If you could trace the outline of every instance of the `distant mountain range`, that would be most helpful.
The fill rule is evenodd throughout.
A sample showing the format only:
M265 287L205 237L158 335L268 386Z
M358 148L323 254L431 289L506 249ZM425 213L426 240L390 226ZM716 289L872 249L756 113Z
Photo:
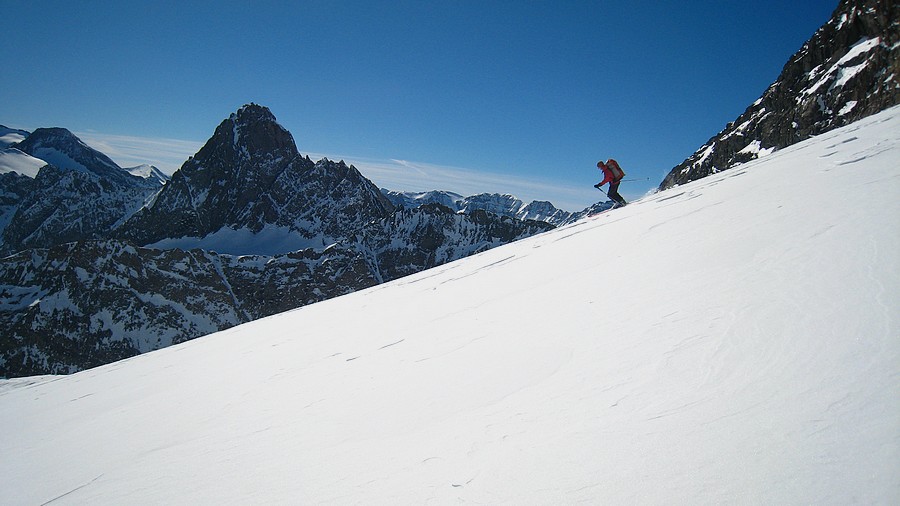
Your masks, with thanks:
M166 178L157 170L151 168L142 172L133 168L140 176L120 167L105 155L88 146L65 128L41 128L29 134L22 141L3 149L3 159L33 168L40 166L37 171L7 172L0 175L0 189L4 198L0 203L0 253L7 254L31 248L44 248L72 241L105 238L137 211L163 187Z
M534 220L546 222L558 226L566 224L576 220L583 215L584 211L580 213L574 213L558 209L551 203L546 201L536 201L526 204L514 196L507 194L481 194L465 197L452 192L442 191L432 191L420 193L412 192L399 192L382 189L384 194L394 206L406 209L416 208L424 204L439 204L460 213L468 213L478 210L486 211L501 216L505 216L522 220Z
M221 123L207 143L169 179L152 166L122 168L63 128L44 128L31 133L4 129L4 160L12 160L0 177L0 251L7 256L0 261L0 376L73 372L155 349L407 275L550 229L575 215L541 202L525 206L514 197L486 195L439 202L429 198L398 206L354 167L325 159L315 162L299 154L292 137L265 107L249 103ZM25 171L10 170L9 166L30 167Z

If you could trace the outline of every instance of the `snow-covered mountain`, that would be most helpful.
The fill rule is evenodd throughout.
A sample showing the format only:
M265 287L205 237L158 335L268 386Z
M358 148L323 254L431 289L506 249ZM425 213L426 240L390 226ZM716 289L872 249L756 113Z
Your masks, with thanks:
M428 204L412 209L397 211L389 219L373 222L357 237L358 248L370 259L379 281L387 281L428 269L502 245L553 229L552 225L545 222L531 220L525 221L505 216L498 216L482 210L460 213L439 204Z
M78 172L94 175L101 179L106 180L125 186L137 186L142 184L157 191L159 186L144 178L135 176L119 166L106 155L90 147L68 130L63 128L39 128L33 132L21 142L13 146L19 150L36 158L43 160L61 170Z
M29 177L33 179L37 176L39 169L48 164L46 161L36 158L21 151L15 148L5 148L0 151L0 174L15 172L21 175Z
M18 143L25 139L30 133L24 130L10 128L0 124L0 149L4 149L10 146Z
M547 202L524 203L511 195L487 194L464 197L446 192L411 194L381 192L352 166L325 159L315 162L299 154L292 137L265 107L250 103L223 121L203 148L166 183L150 168L122 169L63 129L40 129L34 132L7 132L7 137L26 136L8 150L18 167L28 166L26 156L51 163L30 176L20 171L0 173L0 254L20 253L0 261L0 375L72 371L130 355L397 278L550 229L549 223L562 226L609 209L610 203L599 203L578 213L563 212ZM739 164L897 102L897 6L880 0L845 0L830 20L785 67L781 77L744 115L668 177L661 187L682 183ZM184 260L171 265L159 261L160 250L198 250L192 257L215 258L209 261ZM144 277L172 278L175 290L160 298ZM179 270L181 265L196 265L187 277ZM84 240L102 240L99 244L65 244ZM107 319L114 306L116 318Z
M852 122L900 103L900 3L893 0L842 0L829 21L819 29L787 63L778 79L740 116L683 162L672 169L659 186L664 189L728 169L811 137Z
M356 168L324 159L316 163L300 155L290 133L278 124L268 108L249 103L220 124L208 142L176 172L154 201L139 212L121 228L119 236L143 246L170 239L192 241L200 248L208 235L244 231L251 235L280 233L286 242L294 241L292 249L304 247L323 247L349 236L371 221L383 219L393 213L393 207L374 185L360 174Z
M124 169L130 174L144 179L157 182L161 186L165 184L169 179L169 176L162 172L158 167L148 164L142 164L134 167L128 167Z
M0 261L0 376L69 373L167 346L262 317L365 288L554 228L547 223L514 219L478 211L459 213L441 206L427 205L397 212L379 190L353 167L325 159L315 163L298 153L292 137L265 107L249 104L221 123L207 144L166 183L151 166L122 169L63 129L39 129L18 146L55 162L40 169L34 180L16 173L0 174L0 225L4 225L4 251L10 255Z
M0 484L4 504L449 504L897 504L900 500L900 396L900 234L900 106L724 172L649 196L631 205L414 275L127 360L64 377L25 378L0 382Z
M46 249L31 249L0 260L0 333L7 339L0 339L0 376L71 373L161 348L267 316L363 289L554 228L546 223L494 217L482 211L461 215L435 204L395 213L388 219L370 222L358 235L326 248L309 248L275 256L219 254L213 251L139 248L117 240L87 241L59 245Z
M4 150L2 160L9 160L16 165L6 178L0 179L0 192L7 196L0 219L0 253L8 254L28 248L47 247L73 241L95 239L105 237L145 204L162 186L164 181L149 174L138 176L120 167L107 156L88 146L65 128L42 128L34 131L20 142Z
M412 209L425 205L432 204L438 204L456 211L460 210L459 202L463 200L463 196L453 192L438 190L423 192L406 192L381 189L381 191L390 202L397 208Z
M465 197L452 192L443 191L415 192L401 192L382 189L382 193L389 199L394 206L409 209L429 204L439 204L460 213L470 213L476 211L484 211L500 216L515 218L521 220L533 220L542 221L557 226L571 222L575 213L557 209L552 203L545 201L536 201L526 204L514 196L508 194L486 193Z

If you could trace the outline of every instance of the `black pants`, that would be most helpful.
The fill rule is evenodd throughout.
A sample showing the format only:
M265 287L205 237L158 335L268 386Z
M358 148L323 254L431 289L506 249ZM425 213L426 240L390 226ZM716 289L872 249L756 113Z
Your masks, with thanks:
M618 188L620 184L620 181L614 181L609 183L609 189L607 194L609 198L620 206L626 205L627 203L624 199L618 192Z

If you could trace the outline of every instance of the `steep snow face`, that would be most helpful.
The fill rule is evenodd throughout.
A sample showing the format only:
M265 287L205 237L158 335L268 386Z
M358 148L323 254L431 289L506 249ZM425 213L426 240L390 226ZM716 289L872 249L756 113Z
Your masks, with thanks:
M260 503L411 504L456 502L526 504L899 503L900 315L900 200L900 109L895 108L733 169L656 194L627 206L438 268L125 361L66 377L23 380L0 386L0 484L6 504L83 503Z
M34 179L42 166L48 165L46 161L36 158L21 151L15 148L7 148L0 151L0 174L5 173L14 172Z

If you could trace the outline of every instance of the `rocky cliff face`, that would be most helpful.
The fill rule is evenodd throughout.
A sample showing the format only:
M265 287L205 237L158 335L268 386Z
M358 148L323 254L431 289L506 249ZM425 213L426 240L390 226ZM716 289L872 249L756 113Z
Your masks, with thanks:
M12 220L20 204L32 191L34 181L32 178L13 172L0 173L0 249L4 248L2 238L6 228Z
M357 235L323 249L310 248L277 256L223 255L201 250L159 249L144 248L113 240L73 242L44 249L33 249L0 259L0 338L0 376L70 373L175 344L242 323L376 285L552 228L548 223L499 218L482 211L466 216L436 204L399 212L377 222L371 222Z
M139 248L116 240L67 243L47 249L32 249L0 260L0 375L11 376L69 373L161 348L245 322L376 284L367 264L357 252L336 248L320 252L309 250L273 257L218 255L212 252Z
M357 239L360 249L366 253L380 281L388 281L411 274L554 228L550 223L502 217L480 210L469 213L459 213L440 204L426 204L416 208L398 211L389 218L370 224Z
M821 27L787 63L778 79L738 118L667 175L660 185L660 190L688 182L751 160L800 141L850 123L900 103L900 4L892 0L842 0L828 23Z
M121 228L117 236L143 246L166 239L188 237L201 238L224 229L245 230L255 234L268 227L278 227L285 233L324 243L333 242L354 232L369 221L385 218L394 208L371 182L364 178L354 167L326 160L315 163L299 154L291 134L277 123L271 112L265 107L252 104L243 107L217 127L213 136L194 157L186 161L152 203L140 211Z

